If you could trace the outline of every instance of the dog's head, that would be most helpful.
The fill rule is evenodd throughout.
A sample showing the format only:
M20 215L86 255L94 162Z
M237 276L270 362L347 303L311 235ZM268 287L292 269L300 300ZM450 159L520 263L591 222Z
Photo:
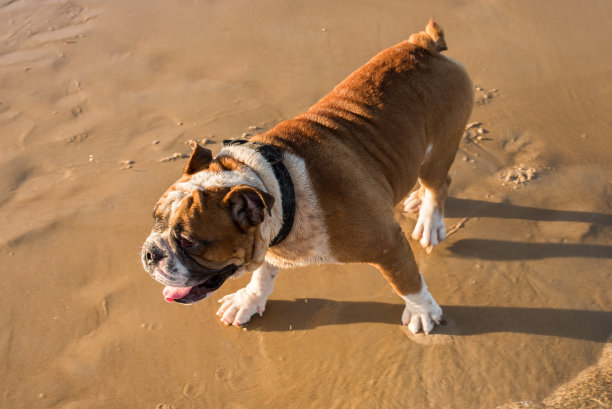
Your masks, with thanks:
M211 151L193 143L193 152L181 178L167 190L155 206L153 215L155 224L143 247L142 262L144 267L154 279L166 286L163 293L166 300L189 304L203 299L223 284L227 278L240 272L253 261L261 236L259 228L273 205L273 197L260 189L246 184L240 184L240 177L230 173L234 172L212 158ZM208 186L200 181L209 179L224 180L217 186ZM210 176L201 172L211 172Z

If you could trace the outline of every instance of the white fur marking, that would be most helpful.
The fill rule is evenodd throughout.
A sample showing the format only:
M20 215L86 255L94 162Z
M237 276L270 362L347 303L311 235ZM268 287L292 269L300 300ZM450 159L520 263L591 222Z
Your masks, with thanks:
M273 236L264 239L271 241L276 234L280 231L282 224L282 205L280 187L272 168L265 158L258 152L251 148L238 145L223 148L216 157L230 157L240 162L245 164L244 170L247 170L258 179L255 181L232 181L233 185L246 184L256 187L272 195L276 199L271 210L271 217L265 219L263 222L269 225L265 227Z
M218 301L222 304L216 315L221 316L221 320L224 324L239 326L248 322L254 314L263 314L266 302L273 289L275 279L280 269L264 261L262 266L255 270L249 283L245 288L241 289L235 293L227 295Z
M185 267L171 250L169 244L169 233L165 232L162 234L156 232L152 232L147 239L147 243L151 242L162 249L164 254L167 255L157 265L153 273L154 279L165 285L180 287L186 286L186 284L189 278L189 272L186 267ZM143 264L146 271L147 267L143 259ZM169 269L170 265L173 266L171 270Z
M437 323L439 325L443 317L442 310L431 295L427 288L424 278L421 275L422 287L419 293L415 294L410 294L402 296L406 303L405 309L402 315L402 324L407 325L410 331L415 334L422 330L425 334L429 334Z
M329 242L329 238L324 219L324 215L319 204L317 196L310 180L304 160L297 156L289 154L284 154L284 162L291 175L295 190L296 198L296 208L294 225L286 240L277 246L270 248L266 256L266 260L275 265L285 268L306 265L316 263L333 263L337 261L332 257Z
M276 246L268 248L270 241L276 236L282 225L282 204L279 184L270 165L260 153L248 147L240 146L230 146L221 150L217 157L228 156L246 165L232 171L210 172L205 170L191 176L189 180L175 185L173 190L166 197L165 206L170 206L171 211L169 219L173 217L181 202L196 189L207 189L217 187L230 187L243 184L255 187L270 194L276 199L271 211L271 216L265 218L258 228L258 237L251 262L241 267L240 272L257 270L264 262L277 267L292 267L314 263L335 262L329 247L329 238L324 221L324 217L308 175L304 160L292 154L284 153L283 159L293 181L296 198L296 210L293 228L286 239ZM175 269L180 281L187 280L187 273L185 267L177 263ZM155 277L159 281L169 285L180 286L180 283L169 283L163 276ZM237 299L233 304L245 301L246 294L244 291ZM241 309L244 311L237 321L241 321L249 309Z
M425 163L429 157L430 154L433 146L433 144L429 144L426 150L422 163Z
M266 261L279 267L286 268L316 263L335 262L331 254L329 243L329 238L324 221L324 217L315 194L303 159L293 154L283 153L283 161L291 176L294 186L296 207L294 222L291 232L283 242L267 250ZM271 167L259 153L250 148L242 146L231 146L223 149L218 156L228 156L246 164L260 176L269 193L276 198L272 211L272 217L266 219L262 225L262 229L266 229L273 233L270 240L275 236L282 226L282 203L280 199L280 187Z
M411 237L415 240L419 240L422 247L427 248L434 247L446 238L446 230L441 209L439 209L436 205L432 191L429 189L425 189L425 196L420 198L421 200L418 219L414 230Z

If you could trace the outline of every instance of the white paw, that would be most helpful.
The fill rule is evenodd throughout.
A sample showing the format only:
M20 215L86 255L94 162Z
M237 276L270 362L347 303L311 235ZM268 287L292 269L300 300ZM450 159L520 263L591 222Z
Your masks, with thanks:
M421 246L429 250L441 242L446 239L446 230L441 210L437 206L429 189L426 189L419 211L419 215L416 225L412 234L412 238L420 242Z
M407 213L414 213L418 212L421 205L422 200L421 199L419 190L417 190L413 192L404 200L403 205L403 211Z
M444 221L440 211L437 207L422 206L419 215L415 228L412 234L412 239L419 241L420 245L425 248L430 248L435 246L446 239L446 230Z
M249 292L245 287L235 293L227 295L218 301L222 304L216 314L221 317L221 321L226 325L231 325L240 326L245 324L250 321L251 317L257 313L261 316L265 309L266 297L258 296Z
M435 325L440 325L443 317L441 308L437 305L437 311L425 312L412 311L409 307L406 307L402 315L402 324L407 325L410 331L414 334L421 332L428 334L434 329Z
M402 324L407 326L414 335L421 331L428 335L435 326L440 324L443 319L443 314L442 310L428 291L424 281L423 286L420 293L416 294L402 296L406 302L406 306L402 316Z

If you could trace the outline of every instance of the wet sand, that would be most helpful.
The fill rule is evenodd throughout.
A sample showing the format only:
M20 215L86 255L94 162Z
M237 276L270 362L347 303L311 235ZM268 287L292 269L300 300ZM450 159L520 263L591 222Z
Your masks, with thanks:
M99 1L4 1L0 1L0 224L0 256L4 275L0 304L1 408L32 408L490 408L523 404L594 408L610 407L610 360L604 346L612 330L612 165L611 72L612 52L611 2L449 1L315 2ZM430 337L408 335L399 325L403 304L376 270L365 265L329 265L282 271L263 317L255 317L245 330L219 324L216 299L245 285L249 277L229 281L213 297L191 307L164 303L161 285L150 279L140 264L140 247L152 227L151 209L161 194L181 174L190 139L207 139L207 146L217 153L221 140L255 133L302 112L377 52L421 30L432 15L445 30L450 56L463 62L477 87L475 110L451 172L453 181L446 210L449 239L429 254L413 246L430 288L450 322ZM415 221L397 211L397 216L408 233ZM586 391L573 400L563 390Z

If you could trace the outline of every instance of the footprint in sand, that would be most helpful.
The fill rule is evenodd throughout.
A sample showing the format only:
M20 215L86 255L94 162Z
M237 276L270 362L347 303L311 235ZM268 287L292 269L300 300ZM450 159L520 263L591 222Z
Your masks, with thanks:
M215 371L214 376L215 380L219 382L224 382L230 380L233 376L233 372L231 368L227 368L221 367Z
M471 163L473 169L476 169L476 163L477 161L481 171L488 172L495 172L503 164L497 157L494 152L495 145L488 145L487 142L493 141L497 138L492 135L491 131L480 121L468 123L464 131L459 152L459 157L465 162Z
M195 400L203 398L205 396L206 388L204 384L185 383L182 388L182 393L184 397L191 400Z
M511 186L516 189L523 185L524 185L538 177L538 171L533 167L522 164L514 165L508 168L504 169L500 171L499 176L503 186Z
M67 138L64 140L68 143L80 143L86 140L89 136L90 135L86 132L81 132L83 133L78 133Z
M481 105L487 104L493 100L493 99L499 95L499 89L490 89L488 90L484 88L479 86L475 86L475 100L476 104Z
M463 142L467 144L472 143L477 144L484 141L489 141L493 140L488 129L483 126L482 122L472 122L466 126L463 136Z
M514 133L505 138L502 142L502 147L507 155L512 155L525 153L526 149L531 145L531 141L528 135L523 134L519 133Z
M465 129L462 140L462 146L460 150L463 154L463 161L471 163L476 162L474 158L483 157L489 166L493 166L492 172L497 173L502 185L518 189L541 175L541 171L538 170L537 150L530 146L531 142L528 136L520 134L502 136L500 143L494 146L501 146L503 153L490 152L482 142L493 141L497 138L492 137L490 131L479 121L468 123ZM511 161L512 165L504 165ZM498 158L501 153L502 158ZM484 161L480 161L481 166Z

